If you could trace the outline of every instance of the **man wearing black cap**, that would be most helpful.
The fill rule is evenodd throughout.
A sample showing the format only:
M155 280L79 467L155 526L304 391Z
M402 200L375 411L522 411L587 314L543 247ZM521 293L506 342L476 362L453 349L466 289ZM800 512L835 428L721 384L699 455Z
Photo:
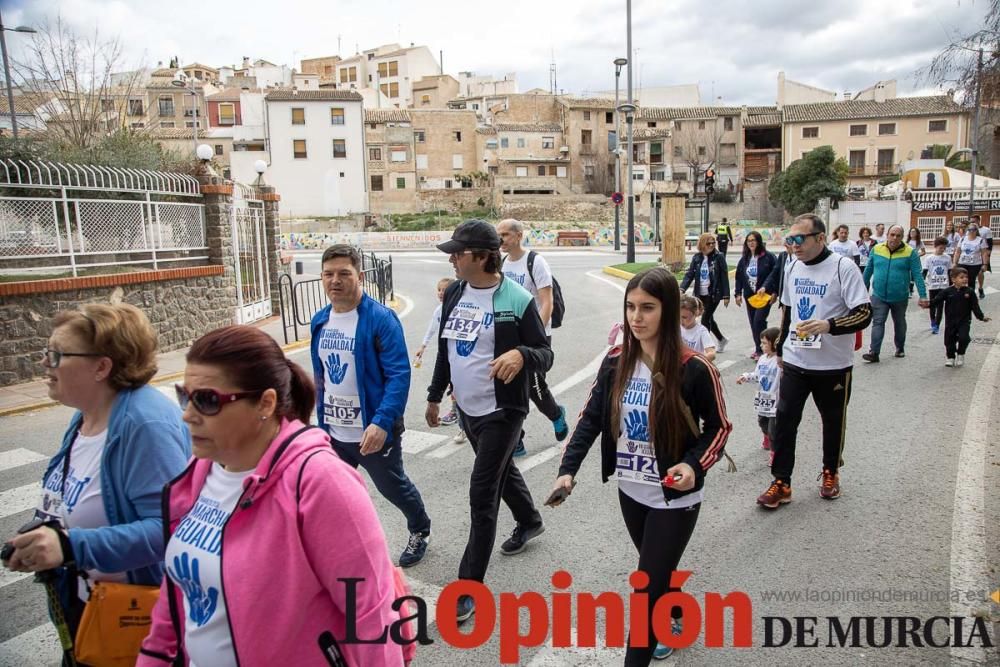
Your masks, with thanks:
M428 389L427 424L435 428L439 423L439 405L448 384L452 384L465 431L476 455L470 479L470 536L459 568L459 578L483 582L496 536L500 497L512 511L517 525L500 549L506 556L521 552L528 541L545 530L527 487L511 458L530 404L528 378L531 372L546 372L554 359L532 295L518 284L501 276L500 238L491 224L474 218L458 225L450 241L437 245L440 250L449 254L458 280L447 288L443 301L438 351L432 382ZM473 598L463 595L457 603L457 618L461 623L474 613Z

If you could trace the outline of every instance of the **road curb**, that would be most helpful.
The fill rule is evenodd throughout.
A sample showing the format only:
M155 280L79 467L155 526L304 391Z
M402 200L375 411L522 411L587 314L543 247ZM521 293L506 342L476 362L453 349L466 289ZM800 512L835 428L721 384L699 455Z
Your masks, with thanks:
M610 266L606 266L601 270L606 274L626 280L630 280L635 274L622 270L614 268Z
M0 408L0 418L8 416L12 416L32 411L55 406L60 404L56 401L49 399L44 399L32 403L13 406L5 408ZM148 383L152 385L162 384L176 381L182 378L184 374L183 371L179 371L156 376ZM281 349L286 353L307 347L312 339L300 340L281 346Z

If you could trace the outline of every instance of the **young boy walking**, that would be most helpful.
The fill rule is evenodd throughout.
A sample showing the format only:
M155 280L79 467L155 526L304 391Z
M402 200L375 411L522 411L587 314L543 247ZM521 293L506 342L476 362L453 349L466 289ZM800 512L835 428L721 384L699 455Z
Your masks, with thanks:
M970 330L972 313L981 321L987 322L991 319L984 315L979 305L975 291L969 287L968 273L964 268L958 267L951 270L952 285L939 293L931 302L932 306L939 302L944 304L945 326L944 340L947 358L945 363L946 367L960 367L964 365L964 355L971 339Z
M933 302L934 298L949 286L949 273L952 263L952 258L945 253L949 241L942 236L934 239L934 253L925 258L926 281L929 299ZM939 302L936 306L930 305L931 334L938 334L943 312L943 302Z

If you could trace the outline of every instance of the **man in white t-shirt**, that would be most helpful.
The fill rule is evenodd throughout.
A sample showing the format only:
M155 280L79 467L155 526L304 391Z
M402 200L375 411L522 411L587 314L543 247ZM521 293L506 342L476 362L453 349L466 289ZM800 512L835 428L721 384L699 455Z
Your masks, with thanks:
M887 238L885 230L885 225L881 223L877 223L875 233L872 238L877 244L886 242Z
M515 219L509 218L498 222L496 229L501 241L501 251L507 253L501 269L505 277L512 280L531 293L546 331L546 336L551 346L552 328L551 318L554 302L554 293L552 272L545 258L537 252L527 250L522 246L524 231L522 223ZM558 441L564 440L569 433L565 409L556 402L547 385L544 372L534 372L529 381L530 397L535 406L551 421ZM517 456L526 454L522 437L513 455Z
M829 243L828 247L833 252L853 262L860 267L860 249L857 243L849 239L849 226L841 224L835 230L836 239Z
M792 247L797 261L787 265L780 301L784 308L777 353L783 358L773 446L775 455L771 468L774 482L756 501L763 507L773 509L791 501L791 477L794 466L797 433L805 404L811 393L817 406L823 426L823 463L821 497L831 500L840 496L839 471L841 465L846 427L846 412L850 397L854 351L855 333L867 327L872 317L870 301L861 273L853 263L831 252L826 246L825 225L817 216L807 214L797 217L785 242Z

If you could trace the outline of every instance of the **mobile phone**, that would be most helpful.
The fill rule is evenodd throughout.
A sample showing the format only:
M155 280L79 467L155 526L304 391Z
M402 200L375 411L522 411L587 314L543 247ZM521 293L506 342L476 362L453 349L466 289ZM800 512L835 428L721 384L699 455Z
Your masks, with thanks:
M564 487L560 487L552 492L544 504L546 506L552 507L560 505L570 494L572 492ZM576 487L576 482L575 479L572 483L572 487Z

